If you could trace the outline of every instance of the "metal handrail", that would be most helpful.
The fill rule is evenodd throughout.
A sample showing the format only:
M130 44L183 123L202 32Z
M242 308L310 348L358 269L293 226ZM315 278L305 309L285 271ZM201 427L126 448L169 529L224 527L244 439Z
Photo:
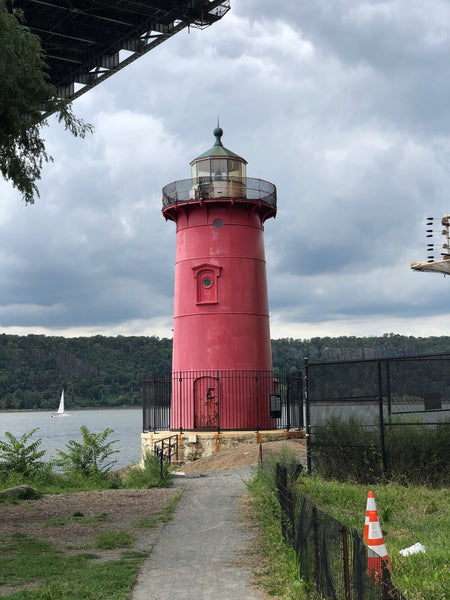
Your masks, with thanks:
M211 176L187 179L175 181L165 186L162 190L163 199L162 202L164 208L181 203L198 202L204 200L215 200L223 198L232 198L255 202L262 202L276 208L276 186L268 181L254 178L216 175L218 176Z
M165 460L170 465L172 460L172 456L175 456L175 459L178 460L178 435L173 435L161 439L154 442L154 454L161 460ZM175 439L175 442L172 440ZM175 449L175 452L172 450Z

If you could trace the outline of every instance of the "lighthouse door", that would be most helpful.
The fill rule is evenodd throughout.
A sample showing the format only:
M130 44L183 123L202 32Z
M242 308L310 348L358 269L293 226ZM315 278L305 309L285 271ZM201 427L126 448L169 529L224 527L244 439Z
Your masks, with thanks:
M215 429L218 425L218 381L212 377L206 376L195 379L194 386L194 429Z

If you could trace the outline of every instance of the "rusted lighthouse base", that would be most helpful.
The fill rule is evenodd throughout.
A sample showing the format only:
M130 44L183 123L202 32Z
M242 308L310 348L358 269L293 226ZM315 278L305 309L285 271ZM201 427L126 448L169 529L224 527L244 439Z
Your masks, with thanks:
M292 439L302 439L306 433L302 430L264 430L259 432L251 431L226 431L219 433L210 431L206 432L200 431L195 432L189 431L182 433L171 431L147 432L141 434L141 454L142 460L147 453L153 453L155 443L164 439L176 436L178 443L178 463L184 463L191 462L200 458L210 456L222 450L233 449L241 445L259 444L263 442L282 441Z

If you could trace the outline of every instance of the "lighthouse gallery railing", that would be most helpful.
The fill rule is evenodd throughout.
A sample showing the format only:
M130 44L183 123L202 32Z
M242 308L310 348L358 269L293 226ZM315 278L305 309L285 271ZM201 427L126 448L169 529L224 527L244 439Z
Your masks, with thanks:
M176 415L171 414L171 403L173 395L179 399L179 394L188 399L197 382L201 382L207 379L215 381L205 392L215 388L210 394L205 393L202 405L197 408L198 419L193 428L220 432L226 430L249 430L245 424L248 418L249 400L254 412L254 426L252 430L267 429L267 426L258 425L258 418L264 423L264 415L275 415L270 421L272 429L303 429L303 389L301 372L287 373L249 370L235 371L176 371L166 376L144 375L142 383L143 409L143 432L171 430L171 422L177 422L176 430L192 430L192 421L183 411L186 403L176 402ZM227 409L230 394L234 395L232 416ZM236 398L242 398L242 405L236 403ZM277 411L272 413L275 399Z
M203 199L212 199L219 200L222 198L233 198L246 200L254 202L262 202L276 208L276 186L269 182L261 179L226 176L218 176L204 177L187 179L175 181L167 185L163 189L163 207L167 207L178 203L197 202Z

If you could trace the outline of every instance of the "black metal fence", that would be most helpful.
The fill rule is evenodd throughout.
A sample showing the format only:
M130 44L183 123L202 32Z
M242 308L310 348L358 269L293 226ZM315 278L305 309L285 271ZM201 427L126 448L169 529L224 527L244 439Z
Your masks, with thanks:
M326 600L406 600L405 596L394 586L388 565L381 557L377 557L374 565L373 557L369 567L369 551L357 531L344 525L334 518L321 510L304 495L297 495L289 489L287 468L277 464L277 488L281 511L282 534L285 542L295 549L298 560L300 577L310 588L309 598L320 598Z
M321 429L326 428L326 421L333 416L348 420L351 416L363 423L368 433L367 439L379 458L384 474L388 471L385 436L389 428L405 426L417 426L433 428L450 423L450 354L424 356L317 363L311 363L305 359L305 405L308 455L308 472L312 471L315 452L320 450Z
M171 430L175 431L204 430L217 431L232 430L303 429L303 372L285 373L266 371L222 371L201 371L175 372L166 376L144 376L142 383L143 409L143 432Z

